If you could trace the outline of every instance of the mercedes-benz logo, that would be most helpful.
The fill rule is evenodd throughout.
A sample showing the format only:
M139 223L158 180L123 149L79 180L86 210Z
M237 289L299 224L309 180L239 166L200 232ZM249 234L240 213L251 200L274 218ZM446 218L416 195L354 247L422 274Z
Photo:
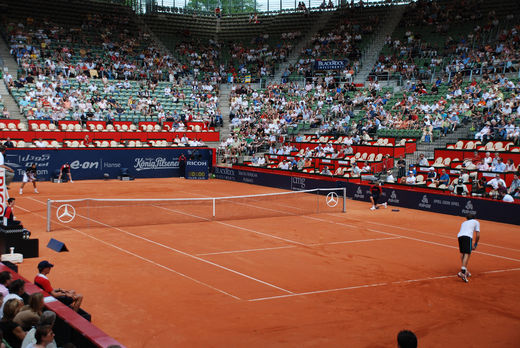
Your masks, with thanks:
M64 204L60 206L59 206L56 212L56 215L59 221L64 223L68 223L72 221L75 217L76 213L75 209L72 205L68 204Z
M339 201L338 196L335 192L331 192L327 194L326 199L326 204L330 207L335 207L338 203Z

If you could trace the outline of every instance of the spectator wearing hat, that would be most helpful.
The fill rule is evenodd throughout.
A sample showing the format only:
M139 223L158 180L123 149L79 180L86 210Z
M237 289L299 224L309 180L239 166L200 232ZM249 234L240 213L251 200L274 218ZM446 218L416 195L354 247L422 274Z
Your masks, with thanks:
M78 294L73 290L54 289L51 284L47 276L50 273L51 269L54 265L45 260L38 263L38 268L39 274L34 278L34 283L44 290L57 299L61 302L71 307L74 311L78 311L82 302L83 298L82 294Z
M404 184L412 185L416 184L416 178L413 171L409 171L408 174L408 176L401 178L401 183L406 183Z
M434 183L435 179L437 178L437 174L434 167L429 167L428 169L427 178L427 182L430 181L428 182Z

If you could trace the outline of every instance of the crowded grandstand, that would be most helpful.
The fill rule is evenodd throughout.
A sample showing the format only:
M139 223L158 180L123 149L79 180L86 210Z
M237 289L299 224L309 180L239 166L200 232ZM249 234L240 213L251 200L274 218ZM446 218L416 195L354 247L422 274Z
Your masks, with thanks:
M520 187L520 2L513 0L423 0L259 1L97 0L75 1L1 0L0 5L0 134L2 158L2 197L5 226L15 225L13 197L22 203L19 209L30 214L24 203L37 204L43 222L33 227L42 241L47 231L66 227L77 232L92 226L61 221L60 215L100 206L107 211L103 224L117 229L166 223L159 215L149 222L147 210L156 204L168 214L178 209L158 200L132 211L130 189L95 193L86 188L51 194L58 183L94 180L98 187L112 179L126 181L166 178L206 179L239 182L292 191L316 190L314 195L369 202L378 183L386 205L409 209L459 216L475 213L479 219L519 225ZM150 346L145 338L135 344L110 325L118 342L90 323L90 314L80 307L83 297L72 290L52 289L46 276L55 265L40 258L18 275L3 265L0 281L4 307L0 327L6 347L37 347L42 342L56 346ZM188 198L196 213L184 213L184 224L194 220L245 219L245 213L219 208L222 197L249 196L250 192L219 192L217 198L202 189ZM314 336L315 341L288 340L278 345L346 345L340 341L321 341ZM164 189L147 192L145 199L176 199ZM155 346L186 345L202 341L174 340L154 341ZM128 215L128 225L111 219L122 213L109 210L120 204ZM282 208L267 205L262 208L277 216ZM88 311L100 316L104 309L86 306ZM203 216L198 210L204 204L213 212ZM35 194L46 195L46 202L32 197L31 184ZM51 250L63 251L64 245L49 243ZM513 346L518 334L503 342L505 346ZM200 259L212 254L207 251L189 257ZM41 291L60 301L42 300ZM305 214L319 214L320 202L315 210L305 210ZM0 242L1 253L10 251L5 243ZM259 292L249 300L265 300ZM269 338L252 345L272 344ZM380 207L372 200L372 215ZM84 213L89 219L102 213ZM184 180L179 193L190 185ZM345 204L334 213L346 212ZM37 274L34 284L26 280ZM54 324L55 339L49 335ZM255 229L254 224L240 229Z

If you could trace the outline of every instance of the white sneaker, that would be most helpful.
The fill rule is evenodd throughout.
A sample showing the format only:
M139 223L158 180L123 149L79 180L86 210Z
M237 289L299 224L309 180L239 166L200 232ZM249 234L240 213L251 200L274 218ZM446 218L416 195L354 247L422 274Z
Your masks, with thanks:
M387 202L383 203L384 207L385 208L387 208Z
M23 191L21 188L19 191L20 196L21 195L23 195Z
M376 210L376 208L374 206L369 209L371 210Z
M70 183L73 183L73 180L70 180Z
M39 194L39 192L36 188L34 191L34 193Z

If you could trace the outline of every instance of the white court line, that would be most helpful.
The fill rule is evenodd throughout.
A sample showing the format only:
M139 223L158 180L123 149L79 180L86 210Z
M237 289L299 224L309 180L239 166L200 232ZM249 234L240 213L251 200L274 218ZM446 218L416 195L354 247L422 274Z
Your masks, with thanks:
M197 256L215 255L226 254L239 253L243 253L261 251L266 251L282 249L296 248L297 246L292 245L290 246L271 247L263 248L251 249L239 250L235 250L219 252L213 252L209 253L197 254ZM354 240L333 242L321 243L309 244L305 246L310 247L333 245L344 244L357 243L377 241L395 239L399 239L402 237L388 237L386 238L378 238L370 239Z
M324 243L308 244L308 246L322 246L331 245L344 244L357 243L368 242L386 240L399 239L403 237L396 236L396 237L376 238L370 239L354 240L346 241L330 242Z
M459 250L459 248L455 246L426 240L421 239L402 235L389 233L381 231L368 228L367 230L378 233L382 233L383 234L401 236L402 238L417 241L424 243L441 246ZM511 258L499 255L484 252L478 251L474 251L471 253L476 253L485 255L498 258L504 259L517 262L520 262L520 259Z
M454 249L458 249L458 247L451 245L440 243L418 238L411 237L394 233L380 231L378 230L367 228L367 230L373 232L391 236L405 238L403 239L408 239L425 243L435 245L446 247ZM517 262L520 262L520 259L511 258L495 254L478 251L473 251L473 253L477 253L498 258L504 259ZM338 222L331 220L323 219L312 217L308 217L308 218L321 221L339 225L346 226L350 228L355 227L351 224L349 224ZM362 221L355 219L353 220L364 223L369 221Z
M99 224L119 231L126 234L153 244L175 252L185 256L227 271L243 277L257 282L279 290L290 294L292 292L277 286L253 277L240 272L221 265L211 261L206 260L197 256L193 255L163 244L133 233L124 230L96 220L77 214L79 216L83 218L94 222ZM45 203L42 202L30 197L28 198L45 205Z
M450 245L429 241L422 239L391 233L371 229L367 229L367 230L378 233L389 235L395 237L399 237L419 241L425 243L447 247L455 249L459 249L457 247ZM331 220L323 219L304 215L301 217L305 218L325 222L347 226L352 228L352 226L347 224L338 222ZM485 255L508 260L518 262L520 262L520 259L509 258L504 256L478 251L474 251L474 253L479 253ZM379 223L368 221L363 221L356 219L351 219L358 222L366 223L365 222L377 224L382 225L389 227L393 227L402 229L406 230L417 231L414 230L392 225ZM418 231L425 234L439 236L432 233L421 231ZM200 196L200 194L193 193L191 194ZM454 239L449 237L443 236L452 240ZM331 213L327 213L328 215L332 215ZM240 228L238 225L236 228Z
M423 234L432 235L434 236L452 240L456 240L458 238L444 235L440 235L435 233L423 231L415 229L400 226L383 223L371 221L363 221L358 219L352 218L348 218L351 220L364 223L368 223L378 225L394 228L404 230L406 230ZM483 242L479 242L480 245L484 245L492 247L518 252L520 252L520 249L511 248ZM337 218L337 215L333 215L333 213L326 213L329 215L336 216Z
M118 250L124 253L128 254L151 264L168 271L190 280L198 284L206 287L213 290L231 297L237 300L241 300L241 298L203 282L180 272L149 259L125 249L111 243L95 237L89 234L77 229L58 222L56 223L66 228L68 228L81 234L87 237L109 246ZM41 218L46 220L46 217L39 214L33 212L24 208L17 204L18 209L24 210Z
M453 278L457 277L457 275L445 275L441 276L429 277L390 282L369 284L338 288L313 291L283 295L249 299L250 300L246 300L250 302L255 302L271 300L288 298L300 296L312 295L319 294L352 290L366 288L387 286L392 285L405 284L419 282L429 281L442 279ZM513 268L511 269L505 269L489 271L480 272L479 274L489 274L507 272L520 271L520 268Z
M218 255L223 254L244 253L250 252L263 251L276 250L281 249L296 248L296 246L292 245L288 246L272 247L266 248L248 249L240 250L236 250L217 252L206 253L198 254L195 255L199 256Z

